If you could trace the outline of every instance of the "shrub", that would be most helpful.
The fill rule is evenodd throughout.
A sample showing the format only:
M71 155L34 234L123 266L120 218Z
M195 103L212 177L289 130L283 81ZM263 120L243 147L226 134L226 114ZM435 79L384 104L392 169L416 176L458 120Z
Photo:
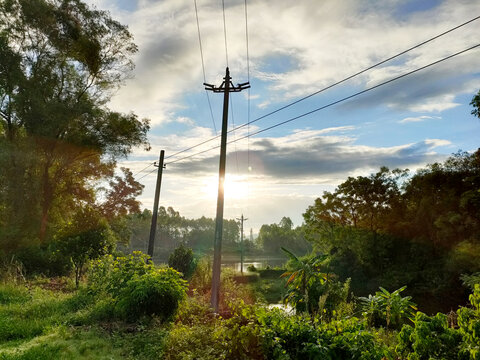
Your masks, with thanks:
M75 282L78 289L80 279L83 274L85 265L90 260L98 258L112 252L115 242L115 238L111 229L106 219L102 218L99 212L92 208L86 207L78 210L74 215L72 222L70 222L59 232L57 241L59 249L66 257L70 259L75 269Z
M376 325L376 326L385 324L387 328L391 327L398 328L405 323L409 319L413 321L414 314L417 309L410 296L403 297L399 294L407 288L405 286L392 292L380 287L380 291L376 292L375 296L369 295L369 297L360 297L364 317L366 317L370 325Z
M354 318L348 320L334 321L327 324L319 324L317 320L312 323L311 319L307 314L290 316L277 309L268 311L263 310L257 314L260 326L265 358L271 359L380 359L391 355L384 345L376 343L373 334L368 331L365 323Z
M194 272L190 280L190 289L195 289L200 292L204 293L209 291L211 287L212 272L212 268L211 263L208 257L203 257L205 258L200 259L197 264Z
M155 269L155 270L142 275L136 275L130 280L127 283L120 293L116 307L122 318L129 320L134 320L139 317L145 315L156 315L163 321L170 320L176 312L180 301L185 297L186 291L186 281L181 278L181 274L172 268Z
M193 251L192 249L187 247L183 244L182 244L174 250L170 255L168 261L168 266L182 273L185 278L190 278L194 270L195 266Z
M150 261L148 256L140 252L136 252L127 256L114 258L110 255L94 262L89 272L87 292L96 296L110 296L110 303L114 311L110 312L102 308L99 315L115 315L125 320L132 321L142 316L149 316L156 315L163 321L171 319L178 307L179 302L183 299L186 293L186 281L181 278L181 274L172 268L157 269Z
M69 274L72 268L72 264L69 258L60 252L57 247L58 247L56 242L52 241L51 243L40 245L32 245L18 250L15 255L17 259L22 265L23 270L26 276L39 275L43 275L51 277L58 276L64 276Z
M459 331L463 338L462 351L466 357L470 356L470 359L476 360L480 359L480 284L474 284L474 292L469 297L472 308L461 307L457 312L458 314L458 319Z
M132 278L136 275L140 276L155 270L153 263L149 262L150 258L149 256L139 251L136 251L129 255L115 258L111 255L104 256L103 258L93 261L88 273L88 288L91 293L105 292L115 297L119 296L121 291Z
M398 336L399 343L396 349L397 354L408 360L418 360L422 359L437 360L462 359L459 355L462 338L459 332L448 327L446 315L439 313L432 318L420 312L415 315L414 326L404 325Z

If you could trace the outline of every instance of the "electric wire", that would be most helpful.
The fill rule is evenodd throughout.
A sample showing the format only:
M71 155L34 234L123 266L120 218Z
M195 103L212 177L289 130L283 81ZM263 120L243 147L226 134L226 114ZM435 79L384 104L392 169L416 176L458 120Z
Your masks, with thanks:
M195 11L197 27L198 36L200 53L201 57L202 70L203 74L204 83L206 83L206 76L204 60L203 49L202 43L201 36L199 21L197 5L196 0L194 0ZM208 91L205 90L207 101L209 108L215 134L217 134L216 124L214 118L214 116L211 103L210 98Z
M233 106L233 102L232 97L229 97L230 101L231 116L232 122L232 128L235 129L235 124ZM238 154L237 150L236 141L234 144L234 151L235 155L236 165L237 174L239 174L239 169ZM235 141L235 139L235 132L233 132L233 135Z
M247 0L244 0L245 18L245 27L246 49L247 75L247 80L250 84L250 71L249 48L248 23ZM251 169L250 162L250 136L247 139L247 216L249 213L250 185L250 173ZM247 90L247 134L250 135L250 109L251 101L250 86Z
M228 131L227 134L234 130L238 130L253 123L257 122L265 118L281 111L292 106L313 96L323 92L341 84L370 70L409 52L430 42L439 38L472 22L478 20L480 16L478 16L472 19L454 27L422 42L385 59L360 71L310 94L274 110L253 120ZM177 152L165 158L171 158L205 144L214 140L220 137L220 135L216 136L198 143L197 144Z
M343 102L358 96L405 77L413 74L430 67L477 48L480 47L480 43L476 45L455 53L436 61L388 80L345 97L297 116L275 124L266 128L262 129L228 142L226 143L228 144L239 141L244 139L264 132L285 124L296 120ZM199 155L218 148L220 146L211 147L211 148L168 162L171 164Z
M155 172L156 170L157 172L157 169L153 169L153 170L139 178L139 179L136 180L137 182L149 175Z
M225 12L225 2L226 1L222 0L223 18L224 37L225 47L226 65L228 68L229 66L228 56L227 37L226 25Z
M155 164L154 163L150 163L150 164L146 166L146 167L141 170L137 171L136 173L132 175L133 177L137 176L137 175L145 170L151 166Z

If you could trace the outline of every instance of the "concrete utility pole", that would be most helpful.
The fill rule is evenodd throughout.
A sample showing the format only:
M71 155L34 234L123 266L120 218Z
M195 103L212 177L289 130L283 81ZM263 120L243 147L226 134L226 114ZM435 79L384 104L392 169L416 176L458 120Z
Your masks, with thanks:
M155 161L154 166L158 167L155 195L154 202L154 206L152 216L151 226L150 233L148 248L148 255L153 259L154 245L155 237L157 221L158 214L159 196L161 187L162 175L163 169L165 168L164 161L164 150L161 150L159 160L159 165L156 165Z
M219 168L219 178L216 215L216 222L214 244L214 254L212 276L211 305L218 314L219 306L220 283L221 261L221 248L223 228L224 194L224 187L225 173L228 118L229 92L239 92L250 87L249 83L238 84L235 87L231 81L231 79L228 66L224 80L220 87L216 87L210 84L204 83L206 89L218 93L224 92L223 115L221 137L221 144Z
M244 217L242 213L241 218L237 218L238 221L241 221L241 260L241 274L243 277L243 271L244 253L244 248L243 239L244 235L243 226L244 221L246 221L249 219Z

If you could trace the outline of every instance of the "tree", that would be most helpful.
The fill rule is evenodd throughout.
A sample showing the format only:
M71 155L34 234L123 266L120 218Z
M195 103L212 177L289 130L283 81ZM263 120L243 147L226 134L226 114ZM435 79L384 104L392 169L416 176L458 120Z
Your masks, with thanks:
M474 109L471 112L471 114L475 116L480 118L480 89L479 92L473 97L471 102L470 105L472 105Z
M189 278L194 270L194 260L193 249L186 247L183 243L170 254L168 261L168 266L178 271L183 274L183 278Z
M258 242L265 252L270 253L281 253L281 248L284 247L291 249L297 253L306 254L311 250L310 244L305 240L303 227L293 228L293 223L290 218L284 216L278 224L264 224L260 229L258 238Z
M113 175L116 159L129 153L134 146L148 145L146 135L149 128L148 120L139 120L135 114L123 114L111 111L105 104L133 68L131 57L137 49L127 28L111 18L107 12L92 9L80 0L10 0L0 2L0 149L3 155L1 160L10 173L0 178L2 193L0 211L13 215L5 220L10 236L3 240L14 244L18 237L31 238L37 237L43 242L75 213L76 204L95 202L95 182ZM21 228L27 220L37 228L34 233L30 227ZM29 213L25 214L25 202L30 202ZM32 159L25 164L24 157ZM12 200L10 194L16 197Z
M78 210L71 222L64 227L58 236L58 240L59 246L62 252L71 259L75 269L75 280L77 288L84 270L85 264L90 260L96 259L111 252L114 248L115 238L106 220L94 209L86 207Z
M288 256L291 262L293 269L282 274L281 277L288 277L286 285L289 289L286 295L285 300L286 303L290 303L299 309L303 308L307 312L311 313L311 306L309 300L309 290L315 280L322 278L326 278L326 275L320 272L320 263L328 257L322 254L311 258L304 259L300 259L288 250L282 247L282 251Z

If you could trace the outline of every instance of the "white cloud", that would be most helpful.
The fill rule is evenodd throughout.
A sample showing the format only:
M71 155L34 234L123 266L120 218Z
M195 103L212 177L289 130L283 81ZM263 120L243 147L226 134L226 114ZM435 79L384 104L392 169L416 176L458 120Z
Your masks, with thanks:
M273 102L305 95L456 25L480 12L480 2L445 0L428 12L428 22L423 12L401 15L397 12L402 2L391 1L376 3L355 0L335 1L311 1L293 2L286 0L278 0L274 2L250 1L248 5L250 63L253 92L258 79L267 82L270 97L257 106L262 110ZM193 2L187 0L139 1L134 12L123 11L115 0L89 0L99 7L109 9L115 17L128 24L139 47L136 63L135 78L128 81L112 101L112 106L122 111L134 111L142 117L150 117L154 126L166 122L186 92L201 91L203 82ZM395 62L374 70L350 83L361 88L428 63L477 42L479 36L474 23L411 52ZM222 10L216 0L197 1L207 81L213 84L221 81L225 65ZM246 50L243 2L226 1L227 38L230 66L235 83L246 81ZM413 111L438 112L458 106L445 85L432 99L427 91L417 101L412 107ZM447 79L454 74L480 69L477 58L472 56L461 66L454 66L436 75L438 79ZM272 55L289 59L292 66L278 74L266 65ZM407 91L411 83L404 83L403 89Z
M407 117L397 122L400 123L404 123L419 122L423 122L427 120L433 120L433 119L437 120L442 118L438 116L433 116L421 115L423 116L411 117Z
M453 101L455 97L454 95L445 95L426 101L424 103L412 106L411 110L415 112L440 112L446 110L451 109L460 105L462 105Z

